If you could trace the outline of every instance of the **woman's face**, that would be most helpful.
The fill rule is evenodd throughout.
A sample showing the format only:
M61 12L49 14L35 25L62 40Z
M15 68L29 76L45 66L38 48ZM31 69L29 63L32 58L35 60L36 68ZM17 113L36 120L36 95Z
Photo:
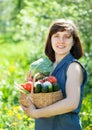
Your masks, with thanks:
M66 30L65 31L61 31L63 32L59 31L52 35L51 40L52 47L55 52L55 55L64 55L69 54L71 49L73 45L73 38L70 31Z

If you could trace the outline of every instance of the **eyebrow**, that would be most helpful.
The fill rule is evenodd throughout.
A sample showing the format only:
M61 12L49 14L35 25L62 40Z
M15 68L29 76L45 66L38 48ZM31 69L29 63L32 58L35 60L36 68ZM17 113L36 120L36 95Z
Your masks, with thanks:
M64 34L68 35L72 35L71 32L64 30L66 31L62 31L67 33ZM58 34L58 32L63 32L59 30L57 32L52 35Z

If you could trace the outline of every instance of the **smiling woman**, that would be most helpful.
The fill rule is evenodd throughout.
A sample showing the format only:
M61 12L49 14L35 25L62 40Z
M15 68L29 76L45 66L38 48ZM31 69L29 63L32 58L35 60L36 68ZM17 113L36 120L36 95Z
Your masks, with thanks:
M76 27L72 21L62 19L58 20L53 23L52 24L49 30L49 31L45 45L45 53L48 57L53 63L54 69L51 74L51 75L55 76L62 91L64 97L65 98L61 100L48 106L38 109L35 106L30 100L30 106L27 108L22 105L22 109L26 112L26 114L33 118L35 118L35 130L80 130L82 129L80 123L79 113L82 105L83 95L84 86L87 80L87 73L85 69L78 60L79 59L82 57L83 53L82 47L81 44L80 39L77 32Z
M68 54L69 54L71 47L72 49L73 43L73 38L70 32L71 31L64 30L66 31L61 32L61 31L56 33L52 35L51 41L53 50L55 51L55 52L56 57L59 53L59 55L62 54L60 55L65 54L63 55Z
M54 45L51 43L56 42L59 44L62 43L68 43L68 44L70 43L72 47L70 49L70 53L77 59L81 58L83 54L83 51L80 39L77 32L77 29L74 23L72 22L74 21L69 20L59 19L52 23L51 28L50 26L49 34L48 34L45 46L45 53L50 59L50 60L54 62L55 60L55 53L53 47ZM63 45L66 46L66 44Z

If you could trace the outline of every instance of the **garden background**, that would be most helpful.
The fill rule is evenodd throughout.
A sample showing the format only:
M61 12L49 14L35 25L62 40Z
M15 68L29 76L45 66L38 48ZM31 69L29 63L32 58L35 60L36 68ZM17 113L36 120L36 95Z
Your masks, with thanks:
M17 91L14 85L15 81L19 83L25 82L26 74L30 67L30 64L35 60L36 60L42 56L44 52L44 44L48 30L49 27L52 21L59 18L68 18L74 20L77 25L78 25L79 29L79 33L81 38L85 53L83 58L79 61L86 67L88 74L88 81L85 88L85 96L83 102L83 104L80 115L82 123L83 130L92 130L92 74L92 20L92 0L87 1L85 0L30 0L0 0L0 130L34 130L34 120L29 117L26 116L22 111L19 105L18 99L19 95L19 91Z

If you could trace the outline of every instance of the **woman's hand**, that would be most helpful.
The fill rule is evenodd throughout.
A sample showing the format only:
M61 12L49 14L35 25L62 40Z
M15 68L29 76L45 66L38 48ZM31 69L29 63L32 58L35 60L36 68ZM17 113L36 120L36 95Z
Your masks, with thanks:
M28 107L25 106L21 104L21 107L26 114L32 118L36 118L36 114L35 116L36 112L35 114L36 108L32 102L31 102L29 98L25 99L28 101L29 105Z
M30 71L28 71L26 77L26 81L32 81L32 77Z

